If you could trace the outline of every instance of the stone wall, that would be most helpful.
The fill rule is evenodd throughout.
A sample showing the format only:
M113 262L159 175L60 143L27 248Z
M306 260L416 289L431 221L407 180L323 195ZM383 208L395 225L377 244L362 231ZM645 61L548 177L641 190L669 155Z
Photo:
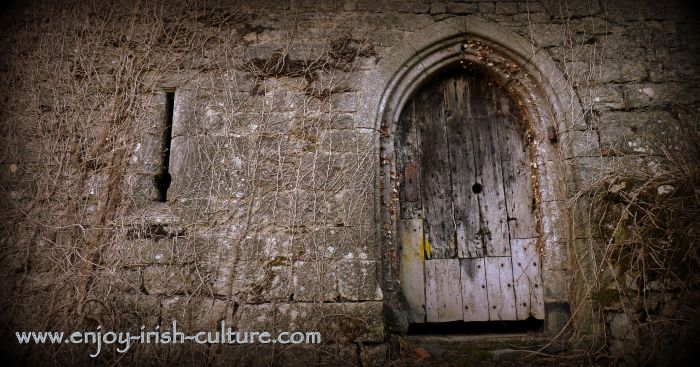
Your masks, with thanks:
M624 201L609 199L648 183L661 199L674 165L669 156L696 158L698 101L698 14L683 2L596 1L306 1L302 0L148 4L26 4L10 6L2 20L0 79L3 87L1 168L2 172L2 284L3 330L59 330L90 329L138 330L141 326L166 328L174 318L188 331L214 330L221 319L240 330L321 330L324 346L296 348L179 346L168 348L138 345L121 363L184 361L188 358L205 358L212 363L280 363L292 357L304 363L370 365L389 357L388 334L404 330L400 314L400 292L385 274L395 267L380 225L381 126L373 115L384 92L387 80L400 70L376 70L381 61L413 49L408 40L440 21L476 17L528 41L522 46L553 60L581 105L560 129L555 172L565 191L551 202L561 216L550 220L561 237L562 253L556 253L559 287L567 292L573 322L569 327L577 337L606 344L613 355L635 354L643 343L634 334L644 320L688 319L682 298L692 299L697 285L670 282L668 273L637 286L644 273L609 259L620 218L609 213L625 212ZM158 202L153 177L160 169L167 90L175 93L169 172L173 175L167 202ZM86 349L21 347L16 353L21 360L48 353L57 360L86 359ZM689 233L688 253L696 256L695 234ZM122 358L121 354L104 349L100 359ZM687 274L694 275L696 257L690 257ZM16 350L10 333L3 343ZM640 170L618 178L632 167Z

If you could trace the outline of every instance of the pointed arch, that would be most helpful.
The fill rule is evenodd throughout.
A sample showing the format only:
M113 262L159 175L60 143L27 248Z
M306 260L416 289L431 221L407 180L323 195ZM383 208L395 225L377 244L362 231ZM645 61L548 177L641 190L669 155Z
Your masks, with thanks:
M383 246L383 282L388 295L387 306L402 310L401 287L398 281L397 204L398 177L396 173L394 137L398 120L406 101L426 82L446 69L454 67L462 62L486 71L507 90L522 108L531 138L531 158L533 163L540 234L539 248L542 257L546 328L548 332L557 333L568 319L568 295L566 286L568 261L567 250L572 231L567 226L568 213L564 205L567 178L564 173L562 160L570 148L556 139L557 135L571 130L584 116L578 97L563 74L545 51L538 48L525 38L499 25L475 16L448 18L416 32L391 50L372 72L372 78L384 87L381 93L365 93L361 98L361 105L376 107L362 111L360 119L373 122L376 129L380 131L380 173L378 177L378 235Z

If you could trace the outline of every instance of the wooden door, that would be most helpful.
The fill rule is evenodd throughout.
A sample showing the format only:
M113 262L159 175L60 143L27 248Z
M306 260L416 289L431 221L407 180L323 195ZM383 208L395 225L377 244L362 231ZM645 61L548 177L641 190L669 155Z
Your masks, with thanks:
M427 322L509 320L524 320L531 316L542 320L544 315L539 256L536 247L538 236L532 175L533 171L523 122L519 117L517 106L504 89L481 73L458 70L439 78L420 89L402 111L395 138L400 187L399 191L400 213L398 232L401 249L401 283L404 296L410 311L410 321L416 323Z

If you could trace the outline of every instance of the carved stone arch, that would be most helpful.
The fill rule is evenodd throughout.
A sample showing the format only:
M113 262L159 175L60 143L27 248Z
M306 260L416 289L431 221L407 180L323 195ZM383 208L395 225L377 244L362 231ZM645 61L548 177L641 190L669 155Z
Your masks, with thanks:
M541 251L545 309L546 332L557 334L569 318L567 282L569 278L567 250L572 231L565 206L567 178L563 168L563 159L571 148L556 136L570 130L583 119L583 110L577 96L563 74L546 52L535 47L530 41L498 25L474 16L448 18L417 32L389 52L390 56L382 60L373 71L373 78L385 87L381 93L365 93L361 105L378 107L374 110L364 110L364 121L373 121L381 136L378 204L379 234L383 251L383 283L387 296L387 304L395 317L401 317L402 301L398 274L397 211L397 168L394 161L394 135L399 117L406 102L424 83L445 70L465 61L487 72L511 93L511 97L521 103L532 137L531 161L536 165L535 182L541 234L539 247Z

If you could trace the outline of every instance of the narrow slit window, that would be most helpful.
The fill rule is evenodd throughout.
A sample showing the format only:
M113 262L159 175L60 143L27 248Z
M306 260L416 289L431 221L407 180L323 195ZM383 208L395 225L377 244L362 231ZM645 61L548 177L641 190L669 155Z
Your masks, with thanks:
M166 91L165 118L162 138L161 161L160 170L154 177L154 183L158 191L158 202L167 202L167 191L171 183L171 175L169 171L170 150L171 146L175 91Z

